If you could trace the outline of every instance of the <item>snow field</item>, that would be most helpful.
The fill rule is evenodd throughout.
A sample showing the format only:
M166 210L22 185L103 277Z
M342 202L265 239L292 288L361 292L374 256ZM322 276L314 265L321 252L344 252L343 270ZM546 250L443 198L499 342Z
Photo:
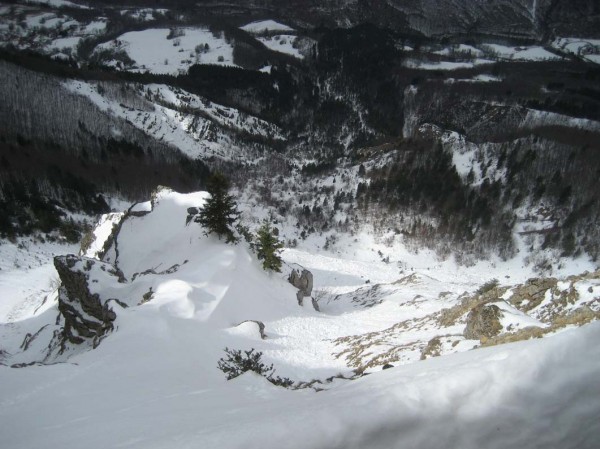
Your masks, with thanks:
M495 61L484 59L477 59L471 62L454 62L450 61L430 62L425 62L418 60L408 59L403 62L404 67L425 70L453 70L471 68L482 65L493 64Z
M433 51L429 50L431 54L450 58L450 60L429 62L420 59L408 58L403 63L404 67L425 70L435 70L450 71L460 69L465 69L487 64L493 64L498 60L507 60L527 62L553 60L559 60L563 58L541 47L536 46L522 47L514 47L488 43L475 46L460 44ZM454 80L459 81L483 82L497 81L496 78L483 75L470 80ZM554 48L559 45L558 40L553 43ZM473 60L462 60L466 57ZM425 47L423 51L429 51Z
M445 48L441 50L435 51L432 53L444 56L450 56L454 54L463 54L467 55L469 54L475 57L483 57L483 51L477 48L470 45L462 44L458 44L460 45Z
M197 28L179 28L173 38L167 38L170 33L169 29L158 28L140 31L128 32L109 42L99 45L96 50L119 50L126 51L130 58L135 61L135 66L126 69L141 72L148 71L152 73L176 75L180 73L185 73L192 64L213 64L233 66L233 47L222 37L215 35L207 29Z
M265 37L257 37L257 40L264 44L268 49L293 56L299 59L303 59L304 57L300 52L300 51L295 45L298 36L293 35L289 35L281 34L282 35L277 35Z
M343 236L329 253L322 250L325 236L313 236L283 254L287 263L301 263L313 272L322 313L312 311L308 297L302 309L295 304L295 292L279 274L264 274L253 256L242 247L225 247L214 239L206 238L194 223L184 229L185 208L201 204L206 195L182 195L162 191L152 214L124 222L120 252L109 255L123 270L132 284L115 287L109 278L94 278L98 294L127 297L131 308L118 310L117 330L95 350L73 356L66 364L13 369L0 365L0 432L8 447L74 446L85 440L88 447L382 447L435 447L442 440L459 447L592 447L600 435L597 396L600 368L596 344L600 329L597 323L545 340L470 352L378 372L358 381L332 386L324 393L278 390L251 372L229 383L215 366L224 346L259 349L280 374L301 381L351 371L338 339L373 333L387 348L427 340L439 332L429 323L411 330L393 326L403 320L414 322L455 304L461 292L473 290L494 276L512 283L534 275L520 257L506 263L494 259L465 269L428 251L410 253L399 238L388 246L367 227L351 238ZM70 87L131 122L197 157L215 153L225 158L228 141L208 142L208 120L201 126L171 106L193 104L218 124L244 129L249 125L269 134L257 118L244 118L234 109L206 104L198 97L183 101L180 92L158 85L147 87L165 101L149 111L133 110L98 94L94 86L81 83ZM25 272L10 269L13 246L0 247L4 272L0 274L0 314L2 321L0 348L18 348L25 331L39 328L53 307L51 252ZM144 37L129 36L116 46L138 56L156 74L165 64L147 50ZM505 303L499 303L505 314L502 322L504 329L542 324ZM166 64L173 74L186 69L187 62L175 62L198 45L183 38ZM302 57L289 41L296 36L282 34L263 39L270 49ZM547 59L544 49L502 49L502 58L529 60ZM87 255L95 256L119 215L105 218ZM476 156L465 142L464 152L455 154L454 162L463 177ZM595 299L597 282L578 283L579 304ZM468 351L477 343L451 337L442 353ZM471 63L446 62L417 65L418 69L453 70ZM249 32L293 30L269 20L248 28ZM79 36L52 40L53 48L75 48ZM399 364L419 360L419 350L408 346ZM255 325L246 319L260 319L266 323L267 340L261 340ZM578 272L590 266L589 261L579 260L562 270ZM85 32L102 32L102 25L88 24ZM371 358L386 351L380 348L366 348ZM153 293L148 303L138 305L144 294ZM211 51L199 55L200 62L211 59ZM89 441L101 429L103 439ZM549 294L539 308L553 301ZM157 29L146 39L153 44ZM51 298L39 309L43 296ZM135 210L148 210L146 203ZM453 331L461 333L462 322Z
M155 323L155 337L148 340L148 327L139 320L137 326L122 329L112 337L116 344L105 342L97 350L80 356L77 365L65 364L16 370L0 366L2 399L0 428L7 447L19 448L46 445L69 446L101 429L107 431L101 440L91 439L85 444L91 448L113 446L157 448L197 446L233 448L252 447L304 448L343 447L349 448L434 447L441 441L450 441L462 448L540 447L592 448L600 431L596 417L600 412L597 396L600 353L595 342L600 335L600 327L597 323L547 339L526 342L454 355L387 370L318 394L311 391L294 392L274 387L258 376L248 373L230 382L219 379L221 373L207 365L211 345L197 328L177 324L180 341L174 342L166 329L177 323ZM37 427L30 428L27 416L35 416ZM165 347L165 340L175 343Z
M542 47L512 47L495 44L486 44L481 46L484 49L492 52L502 59L508 59L518 61L534 61L557 60L562 58L546 50Z
M480 74L472 78L464 79L459 79L449 78L444 80L444 83L451 84L457 82L461 82L474 83L478 82L482 83L493 82L500 82L503 80L497 77L485 74Z
M294 29L286 25L277 22L273 20L264 20L250 23L241 27L241 29L251 34L260 42L266 46L270 50L290 55L299 59L305 58L301 52L297 43L298 39ZM263 72L266 68L261 69Z
M239 28L245 31L252 34L259 34L271 32L276 31L283 32L290 31L294 31L294 29L288 26L269 19L269 20L258 21L252 22Z

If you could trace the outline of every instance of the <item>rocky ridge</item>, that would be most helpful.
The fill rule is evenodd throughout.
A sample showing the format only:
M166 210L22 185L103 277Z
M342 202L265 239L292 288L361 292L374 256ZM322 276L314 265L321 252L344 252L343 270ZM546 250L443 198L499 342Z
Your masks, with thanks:
M55 257L54 265L58 273L62 284L58 292L58 309L64 319L63 337L67 341L74 344L80 344L87 340L91 342L93 347L97 346L107 333L113 330L113 323L116 318L116 313L113 309L111 302L115 302L122 306L126 306L121 300L114 298L101 298L100 294L94 291L94 283L107 280L125 283L124 275L113 266L96 260L72 255Z
M474 293L465 293L454 298L446 292L440 293L437 302L451 306L439 306L441 310L418 317L399 322L384 330L338 338L333 341L338 349L335 355L360 372L390 363L405 363L476 348L482 346L489 346L547 336L573 326L580 326L600 318L600 271L562 278L532 278L522 284L501 286L496 282L487 283ZM384 297L399 294L398 283L390 284L377 284L369 288L364 287L350 294L334 296L331 300L352 302L355 307L365 308L372 307L370 300L371 290ZM404 303L401 307L419 308L428 300L418 295L411 301ZM418 275L410 275L402 283L405 289L416 286L421 282Z

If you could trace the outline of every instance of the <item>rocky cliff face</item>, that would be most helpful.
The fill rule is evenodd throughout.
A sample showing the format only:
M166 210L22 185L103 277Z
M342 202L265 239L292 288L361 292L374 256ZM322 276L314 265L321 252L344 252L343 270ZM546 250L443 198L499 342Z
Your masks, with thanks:
M113 329L113 323L116 318L116 314L111 303L117 302L123 305L118 299L110 298L102 298L95 290L96 285L102 285L107 277L112 282L125 282L122 273L109 264L104 263L97 260L71 255L55 257L54 264L62 283L59 289L58 308L64 320L61 345L63 350L66 343L80 344L86 341L91 342L95 348L104 336Z

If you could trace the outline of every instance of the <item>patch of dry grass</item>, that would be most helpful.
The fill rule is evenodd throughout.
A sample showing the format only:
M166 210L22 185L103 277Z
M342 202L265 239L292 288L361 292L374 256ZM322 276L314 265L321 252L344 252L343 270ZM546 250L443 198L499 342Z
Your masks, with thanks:
M344 358L348 367L353 367L359 374L366 369L402 360L407 352L420 351L425 343L417 340L401 343L397 342L398 337L407 331L422 330L435 324L435 320L430 316L421 318L403 321L395 324L389 328L379 331L356 335L341 337L332 341L335 345L345 347L340 352L333 354L336 358Z
M502 334L494 337L481 339L482 346L492 346L519 341L528 340L534 338L541 338L546 335L557 331L568 326L573 325L580 327L592 321L600 319L600 312L594 311L588 307L584 307L565 315L556 317L550 326L544 328L536 327L528 327L515 332Z
M460 319L469 313L473 308L491 302L498 301L510 287L500 287L496 286L481 293L475 293L471 295L466 294L466 293L461 296L461 302L453 307L442 310L438 318L438 323L443 327L449 327L458 324Z
M437 337L432 338L422 350L420 360L424 360L428 358L440 356L442 348L442 344L439 336L435 336Z

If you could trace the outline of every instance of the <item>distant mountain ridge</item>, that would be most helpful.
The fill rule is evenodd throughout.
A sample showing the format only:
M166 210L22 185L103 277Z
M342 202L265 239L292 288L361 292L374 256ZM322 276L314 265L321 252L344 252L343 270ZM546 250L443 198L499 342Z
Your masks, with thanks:
M209 0L192 1L177 0L173 1L154 2L166 7L177 8L192 4L203 13L211 13L215 15L273 17L290 20L297 24L312 27L321 25L347 27L367 22L398 31L418 33L427 36L445 37L470 34L539 40L548 38L557 33L581 36L599 35L600 31L600 3L592 0L374 0L232 0L226 3ZM139 6L147 2L127 2ZM123 4L118 2L106 1L102 3Z

